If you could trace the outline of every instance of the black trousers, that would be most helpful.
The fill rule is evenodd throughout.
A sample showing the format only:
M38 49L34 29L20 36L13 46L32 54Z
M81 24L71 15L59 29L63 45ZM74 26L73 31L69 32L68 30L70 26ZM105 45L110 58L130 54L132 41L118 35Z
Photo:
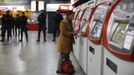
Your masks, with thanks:
M56 35L58 31L58 28L56 26L53 30L53 40L55 40L57 35Z
M23 31L25 33L26 41L28 41L28 35L27 30L29 29L25 28L22 27L21 30L21 40L23 40Z
M1 33L2 39L3 40L5 39L5 35L7 31L7 38L8 42L11 35L11 28L3 28Z
M40 35L42 30L43 31L44 39L45 42L46 40L46 28L44 28L41 26L39 26L38 33L38 40L40 40Z

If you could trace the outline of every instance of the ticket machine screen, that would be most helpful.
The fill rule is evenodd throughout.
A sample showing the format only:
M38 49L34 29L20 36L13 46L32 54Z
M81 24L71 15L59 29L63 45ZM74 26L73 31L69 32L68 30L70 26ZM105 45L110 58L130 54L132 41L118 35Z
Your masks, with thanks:
M100 39L102 32L103 24L106 14L108 10L108 6L99 6L96 10L94 14L94 17L93 22L91 26L91 32L90 30L91 34L91 38Z
M110 32L112 33L110 40L110 45L113 49L118 50L122 52L130 52L130 50L131 50L134 39L134 23L130 23L129 21L127 22L114 22L112 27L115 27L110 30L114 32Z
M75 25L76 29L79 27L79 24L81 16L83 12L84 11L80 11L77 18L76 19Z
M125 38L123 48L127 50L130 50L131 48L131 46L134 41L133 38L134 40L134 30L129 30L128 31ZM132 28L134 29L134 27ZM134 49L134 48L133 47L133 49Z
M76 10L74 17L74 21L76 19L78 14L79 14L79 10L77 12Z
M91 12L91 8L87 8L84 14L82 19L80 32L83 33L87 32L86 31L87 23Z
M115 45L121 48L123 44L124 36L123 36L125 33L128 26L128 23L118 23L120 22L116 23L118 22L114 23L114 25L117 25L116 29L115 29L111 38L110 41L112 41L114 44Z
M115 8L109 10L112 11L109 15L108 13L109 16L107 16L105 22L103 23L107 25L104 26L103 34L104 32L103 37L103 44L107 49L107 50L115 56L121 59L129 61L134 61L134 0L120 0L120 2L116 5L115 3ZM110 21L107 21L108 20Z
M92 36L93 37L99 39L100 35L101 37L102 27L102 23L101 22L97 20L98 21L94 21L94 25L92 26L94 26L91 32Z

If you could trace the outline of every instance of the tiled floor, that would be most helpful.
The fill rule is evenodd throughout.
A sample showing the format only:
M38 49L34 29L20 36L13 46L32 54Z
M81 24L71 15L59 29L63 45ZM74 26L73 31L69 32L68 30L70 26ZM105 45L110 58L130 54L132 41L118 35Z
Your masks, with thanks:
M32 31L30 32L29 33L29 42L26 42L25 40L21 43L22 42L18 42L18 39L14 37L8 42L0 42L0 75L59 75L61 74L56 74L56 70L57 64L58 54L56 50L56 42L52 42L52 36L51 34L47 34L47 41L45 42L43 41L43 37L40 42L36 42L37 37L37 33L36 31ZM85 75L76 61L72 54L71 55L71 60L72 60L75 67L76 73L73 75Z

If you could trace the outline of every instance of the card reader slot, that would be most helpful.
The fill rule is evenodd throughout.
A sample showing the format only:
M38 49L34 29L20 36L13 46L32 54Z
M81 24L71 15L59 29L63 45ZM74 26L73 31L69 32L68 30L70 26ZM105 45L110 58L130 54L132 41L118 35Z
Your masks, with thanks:
M95 49L93 47L89 46L89 51L93 54L95 54Z

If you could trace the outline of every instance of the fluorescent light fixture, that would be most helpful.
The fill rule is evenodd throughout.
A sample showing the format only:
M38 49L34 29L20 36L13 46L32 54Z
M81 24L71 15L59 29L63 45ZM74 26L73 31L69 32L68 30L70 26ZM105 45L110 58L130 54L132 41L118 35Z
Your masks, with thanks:
M36 11L36 1L31 1L31 11Z
M49 11L54 12L58 10L59 9L59 5L61 4L47 4L46 7L46 11Z
M39 11L44 10L44 1L39 1L38 7L39 9Z
M0 10L6 11L7 10L20 10L24 11L25 9L25 7L23 6L0 6Z
M53 12L57 11L58 9L59 11L59 6L64 5L70 5L68 4L46 4L46 11ZM68 9L68 7L65 7L65 9ZM64 8L64 7L63 6L63 8Z
M73 10L73 6L70 5L68 8L70 9L68 10Z
M62 9L67 10L68 10L68 6L60 6L60 9L64 10Z
M71 0L71 5L73 5L75 1L73 0Z

